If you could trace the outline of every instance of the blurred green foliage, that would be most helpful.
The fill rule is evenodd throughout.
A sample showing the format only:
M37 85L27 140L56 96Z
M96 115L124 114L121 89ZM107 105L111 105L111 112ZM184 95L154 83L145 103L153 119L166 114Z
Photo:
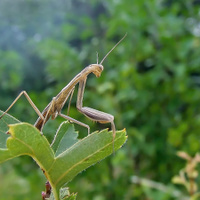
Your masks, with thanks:
M126 128L129 137L126 145L114 155L77 176L69 185L71 192L78 192L77 199L86 200L90 199L99 200L113 199L117 200L148 199L174 199L174 197L156 190L148 189L131 182L131 176L135 175L170 185L171 179L184 165L183 161L175 156L177 150L185 151L192 155L199 151L200 107L200 26L199 22L200 1L196 0L190 1L152 0L148 1L142 0L115 0L98 2L93 0L45 1L2 0L0 4L0 75L1 79L0 92L1 109L5 110L21 90L26 90L40 110L79 72L88 65L96 62L96 51L98 51L101 59L126 32L128 33L126 38L109 56L104 63L104 70L100 78L91 75L88 80L84 97L84 105L92 107L114 115L117 129ZM27 163L31 166L30 160L20 159L0 167L1 171L8 168L7 173L0 173L1 180L7 183L12 174L14 180L20 176L26 182L32 183L32 178L26 177L26 170L22 170ZM37 116L25 100L20 100L9 112L22 121L35 122ZM29 191L25 183L21 189L10 186L15 193L21 194L19 198L13 196L9 199L39 199L41 189L38 184ZM108 127L93 123L77 112L75 107L76 97L76 91L70 112L70 116L90 125L92 130ZM48 122L45 128L52 132L51 138L62 119L57 120ZM88 131L81 127L75 126L84 137ZM31 177L38 170L35 166L28 172ZM37 183L44 181L38 177ZM9 195L10 187L7 192Z

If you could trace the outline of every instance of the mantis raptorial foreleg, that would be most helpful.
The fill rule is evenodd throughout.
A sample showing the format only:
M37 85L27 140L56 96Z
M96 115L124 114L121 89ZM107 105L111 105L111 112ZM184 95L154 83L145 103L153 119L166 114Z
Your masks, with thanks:
M116 128L115 130L114 117L114 116L111 115L107 113L103 112L100 111L89 107L83 107L83 97L86 81L86 79L83 80L79 82L79 86L77 100L77 109L87 117L94 121L96 121L100 123L111 123L111 127L113 132L113 141L115 137Z

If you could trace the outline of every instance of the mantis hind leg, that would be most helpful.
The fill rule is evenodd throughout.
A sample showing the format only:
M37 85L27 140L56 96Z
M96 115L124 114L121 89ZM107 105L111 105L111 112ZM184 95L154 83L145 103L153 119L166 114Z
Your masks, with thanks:
M9 111L21 96L24 95L32 107L38 115L40 118L44 120L44 118L42 114L33 102L29 96L26 91L22 91L15 99L12 103L7 109L0 117L0 119Z

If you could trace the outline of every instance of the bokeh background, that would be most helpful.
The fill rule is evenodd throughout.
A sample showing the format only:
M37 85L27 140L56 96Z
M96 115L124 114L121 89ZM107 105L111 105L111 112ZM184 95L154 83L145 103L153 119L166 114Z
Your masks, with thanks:
M42 0L0 0L0 109L5 110L22 90L26 90L41 112L51 99L78 73L89 64L96 63L96 51L98 51L100 60L127 32L127 37L109 56L104 63L104 70L101 77L97 79L93 74L89 76L84 97L84 105L95 108L114 115L117 129L127 128L128 140L121 150L78 175L73 181L68 184L71 192L78 192L78 199L85 200L91 199L96 200L137 200L159 200L184 199L183 195L187 196L187 191L183 187L172 184L172 179L186 163L176 156L176 152L181 150L193 155L200 150L200 4L200 0L181 0L177 1L167 0L104 0L100 1L90 0ZM41 199L41 192L44 188L45 178L31 158L27 157L20 157L0 165L0 200L36 200ZM37 116L25 98L21 98L9 113L19 119L33 124L36 120ZM70 116L90 125L92 131L110 127L110 124L102 125L92 122L78 112L75 106L76 102L76 91L75 91L70 112ZM59 118L46 124L44 132L51 141L56 130L63 119ZM80 138L87 135L87 129L74 125L80 134ZM137 183L144 179L150 182L149 186ZM67 107L62 112L67 113ZM163 186L162 190L157 186Z

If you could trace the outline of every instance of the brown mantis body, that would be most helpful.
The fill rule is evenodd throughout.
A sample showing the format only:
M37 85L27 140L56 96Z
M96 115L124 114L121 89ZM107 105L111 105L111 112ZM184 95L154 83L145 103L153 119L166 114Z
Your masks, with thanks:
M85 68L71 80L71 82L60 91L56 97L53 97L52 101L51 101L43 111L42 114L43 118L39 117L35 124L35 128L36 126L40 131L51 116L54 120L58 115L68 120L83 126L87 128L89 133L91 128L87 125L72 118L67 115L62 114L61 111L66 102L70 95L72 95L74 90L75 85L79 84L77 100L77 104L76 105L77 109L87 117L94 121L97 121L101 123L108 123L110 122L112 124L113 136L115 136L115 132L114 117L111 115L88 107L83 107L83 102L82 104L86 80L87 80L87 76L91 73L93 73L98 77L100 76L103 69L103 66L99 64L91 64Z
M114 121L114 116L111 115L107 113L88 107L83 107L83 97L86 83L88 75L91 73L95 74L96 77L100 77L101 74L103 70L104 69L102 64L105 59L110 53L126 36L126 34L106 55L99 64L92 64L86 67L71 80L52 100L46 107L43 111L42 113L39 111L26 92L27 91L22 91L8 108L0 117L0 119L5 115L20 97L21 97L23 93L33 108L39 116L37 120L34 125L38 130L42 131L43 127L50 117L54 119L58 116L60 116L70 121L78 124L87 128L88 129L88 133L90 133L90 128L88 125L78 121L78 120L74 119L67 115L62 114L61 111L64 106L70 95L72 96L76 85L79 84L76 106L78 110L91 120L96 121L100 123L111 123L111 127L113 132L113 139L114 141L116 131ZM70 103L71 99L70 98L68 110L69 112Z

